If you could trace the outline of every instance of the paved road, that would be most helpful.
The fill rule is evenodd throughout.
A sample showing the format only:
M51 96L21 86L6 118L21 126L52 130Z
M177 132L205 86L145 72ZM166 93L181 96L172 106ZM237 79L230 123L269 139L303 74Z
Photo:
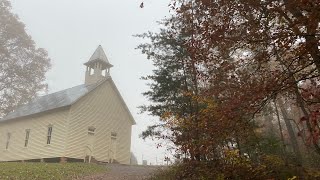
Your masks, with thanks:
M152 174L152 173L156 171L159 167L149 166L133 166L127 165L111 164L107 164L108 172L104 174L102 174L91 176L86 177L81 180L139 180L148 179Z

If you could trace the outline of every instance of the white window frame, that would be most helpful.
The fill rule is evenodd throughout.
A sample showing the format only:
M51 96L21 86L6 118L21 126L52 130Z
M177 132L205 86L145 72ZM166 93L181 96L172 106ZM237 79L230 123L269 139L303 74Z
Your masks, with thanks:
M95 132L96 128L92 126L91 126L89 127L88 128L88 135L95 135Z
M111 138L113 139L117 139L117 132L113 132L115 131L111 132Z
M7 132L7 136L6 145L5 149L8 150L10 142L11 137L11 133L9 132Z
M46 144L49 145L51 144L52 138L52 134L53 126L51 125L49 125L47 129L47 137L46 135L47 139L46 137L47 141Z
M25 140L24 147L28 147L28 146L30 135L31 130L30 129L26 129L25 132L26 132L25 135Z

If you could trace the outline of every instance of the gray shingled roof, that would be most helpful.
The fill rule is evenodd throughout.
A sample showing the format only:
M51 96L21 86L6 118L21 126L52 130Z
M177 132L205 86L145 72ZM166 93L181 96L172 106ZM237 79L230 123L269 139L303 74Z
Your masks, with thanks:
M95 59L99 59L109 64L110 64L106 55L101 45L100 44L93 54L89 60L89 62L92 61L97 60Z
M26 116L58 108L68 106L72 104L78 100L80 98L88 93L100 84L101 83L97 83L95 84L89 85L85 85L85 84L77 86L67 89L50 94L43 96L39 97L28 103L19 107L14 111L10 113L6 116L4 118L0 119L0 122L8 120Z
M109 63L108 59L101 45L99 45L97 49L95 51L91 57L88 62L84 63L84 65L88 66L93 68L93 65L94 67L96 62L100 62L100 65L101 63L103 69L109 68L114 66L113 65Z

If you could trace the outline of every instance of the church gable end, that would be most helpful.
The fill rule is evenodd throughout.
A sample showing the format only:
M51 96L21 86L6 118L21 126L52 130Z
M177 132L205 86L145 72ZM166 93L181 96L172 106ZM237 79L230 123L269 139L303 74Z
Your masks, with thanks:
M67 156L74 158L82 158L85 156L91 156L99 161L110 162L114 159L118 162L126 164L130 161L131 127L134 122L131 115L117 91L111 79L108 79L95 89L71 106L69 118L69 135L67 151ZM93 127L95 128L94 137L88 135L88 128ZM112 132L117 134L116 142L113 142L112 137ZM116 155L114 155L114 148L117 148ZM115 144L112 149L111 144Z
M91 91L71 105L68 123L68 132L66 152L66 157L81 159L88 161L94 160L112 163L117 162L124 164L130 164L130 158L131 134L131 129L135 122L129 110L114 83L110 75L110 69L112 66L109 62L101 46L99 46L86 64L86 73L85 84L97 84L95 89Z

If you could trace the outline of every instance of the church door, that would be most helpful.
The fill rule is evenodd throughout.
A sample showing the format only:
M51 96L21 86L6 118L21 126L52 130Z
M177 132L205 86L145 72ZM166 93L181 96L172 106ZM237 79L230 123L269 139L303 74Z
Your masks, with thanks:
M114 163L116 159L117 149L117 137L116 133L111 133L111 137L110 152L110 163Z
M93 155L93 151L94 137L95 137L94 134L94 130L96 129L89 128L88 131L87 140L86 138L85 153L85 162L86 162L90 163Z

